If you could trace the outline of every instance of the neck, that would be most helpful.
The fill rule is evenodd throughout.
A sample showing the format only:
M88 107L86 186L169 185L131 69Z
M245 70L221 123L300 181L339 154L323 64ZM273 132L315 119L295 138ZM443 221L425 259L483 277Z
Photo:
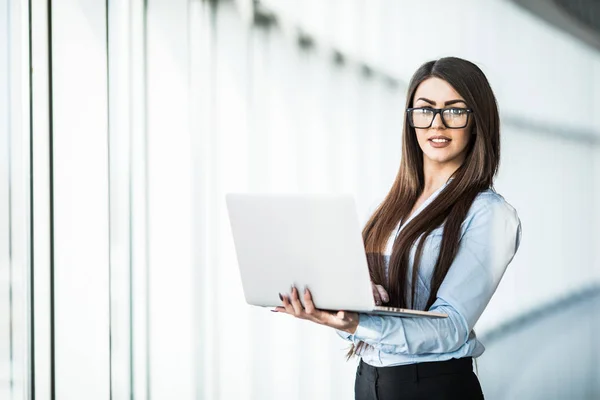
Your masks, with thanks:
M460 164L449 162L441 164L432 162L425 157L423 166L424 176L424 193L431 193L437 190L445 184L453 173L460 167Z

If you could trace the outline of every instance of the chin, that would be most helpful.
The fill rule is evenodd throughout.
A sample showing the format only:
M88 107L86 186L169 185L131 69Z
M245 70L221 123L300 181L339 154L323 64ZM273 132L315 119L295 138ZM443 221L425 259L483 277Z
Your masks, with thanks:
M434 158L428 157L430 160L431 161L435 163L442 164L446 163L452 159L450 158L444 158L438 157Z
M454 154L425 154L425 158L426 156L430 161L441 164L449 162L453 160L458 156Z

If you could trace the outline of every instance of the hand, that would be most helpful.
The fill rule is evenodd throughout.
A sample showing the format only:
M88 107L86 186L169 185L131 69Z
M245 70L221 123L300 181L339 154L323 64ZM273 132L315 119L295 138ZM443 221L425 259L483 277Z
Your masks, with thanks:
M284 306L279 306L271 311L281 312L303 319L327 326L353 334L356 330L359 318L358 313L345 311L331 312L317 309L314 305L311 294L308 288L305 288L303 295L305 307L303 307L298 296L298 290L292 286L291 296L279 294Z
M385 303L389 302L389 296L387 292L383 286L382 285L378 285L371 282L372 286L373 295L375 300L376 305L379 306L383 304L381 303Z

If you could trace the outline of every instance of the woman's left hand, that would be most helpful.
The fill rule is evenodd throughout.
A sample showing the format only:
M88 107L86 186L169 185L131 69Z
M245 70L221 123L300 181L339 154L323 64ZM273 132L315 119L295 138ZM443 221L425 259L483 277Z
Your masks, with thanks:
M309 288L305 288L303 295L305 307L303 307L298 296L298 290L292 286L292 291L290 296L283 294L279 294L284 306L277 306L273 311L281 312L303 319L327 326L353 334L357 329L359 316L358 313L345 311L331 312L322 310L315 308Z

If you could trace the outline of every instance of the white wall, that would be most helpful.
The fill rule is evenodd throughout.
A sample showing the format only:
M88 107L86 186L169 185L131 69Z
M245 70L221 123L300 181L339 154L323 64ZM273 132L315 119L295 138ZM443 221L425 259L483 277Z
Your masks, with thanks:
M191 181L192 173L191 133L189 127L189 55L187 14L188 0L172 1L149 1L147 27L147 168L149 292L150 388L152 398L192 398L195 390L194 379L194 321L192 245L192 203Z
M54 306L55 394L57 398L72 399L78 398L105 399L110 394L109 253L109 183L107 63L106 42L106 4L90 0L71 0L52 4L52 136L53 220Z
M593 109L593 99L599 96L589 85L590 80L598 79L594 66L600 59L598 52L574 40L571 36L550 26L510 1L491 1L463 0L449 8L444 0L432 0L425 8L420 2L401 2L393 0L377 0L366 3L359 0L319 2L314 0L282 2L274 0L263 0L265 4L282 16L284 22L292 26L299 26L314 35L323 46L342 49L358 60L366 62L407 81L418 66L425 61L448 55L463 57L477 63L487 75L496 93L503 112L543 121L565 123L569 126L590 128L586 118ZM582 98L577 109L566 115L563 109L565 99ZM578 123L573 123L572 115Z
M12 364L10 359L11 349L11 323L10 316L11 312L10 295L11 281L10 248L10 226L8 222L10 218L9 197L9 179L10 175L9 140L9 106L10 102L9 91L4 91L0 96L0 177L0 186L2 190L0 200L0 220L2 224L0 228L0 281L0 394L7 396L10 390L10 385ZM6 28L0 38L0 56L4 59L8 59L9 47L9 36ZM0 26L8 28L10 19L6 1L1 1L0 6ZM0 68L0 81L3 87L9 87L9 69L7 63L1 63Z
M494 297L478 323L479 332L482 333L507 320L546 303L552 302L598 282L598 268L593 265L595 253L594 236L597 227L590 215L596 216L592 188L597 185L597 178L585 171L592 171L597 149L573 141L551 136L532 135L525 131L513 128L504 128L502 140L502 162L496 188L518 211L522 224L522 236L521 247L507 271Z
M29 136L24 134L29 132L29 76L28 72L29 58L26 44L28 39L28 9L19 2L0 1L0 16L2 31L0 35L0 78L2 90L0 97L0 149L2 153L0 165L0 243L0 351L0 398L24 398L29 395L28 376L30 369L29 334L29 254L29 182L27 178L29 174Z

